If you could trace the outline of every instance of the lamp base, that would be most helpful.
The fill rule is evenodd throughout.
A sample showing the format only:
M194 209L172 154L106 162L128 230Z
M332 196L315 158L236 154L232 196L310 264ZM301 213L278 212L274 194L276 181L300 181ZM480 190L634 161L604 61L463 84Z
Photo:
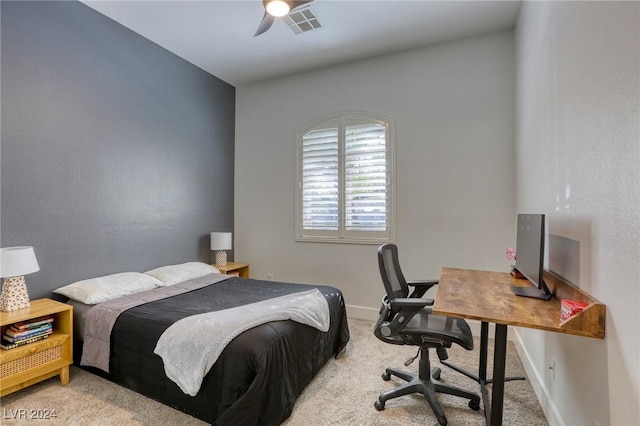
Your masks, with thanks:
M24 276L19 276L17 277L6 277L3 281L2 292L0 295L0 311L9 312L27 308L30 308L29 298L25 281Z
M227 264L227 255L226 251L216 251L215 256L215 266L226 266Z

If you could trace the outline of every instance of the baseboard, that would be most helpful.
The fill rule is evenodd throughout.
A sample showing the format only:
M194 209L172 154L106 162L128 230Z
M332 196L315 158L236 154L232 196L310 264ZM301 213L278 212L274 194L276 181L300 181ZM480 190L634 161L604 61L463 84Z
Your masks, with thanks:
M379 314L379 309L352 305L347 305L346 307L348 316L349 318L364 319L373 321L377 321ZM467 320L467 321L474 336L479 337L481 330L481 322L476 320ZM513 327L509 327L507 338L510 341L514 341ZM492 337L495 332L495 328L494 324L489 324L489 336Z
M358 306L352 305L346 305L347 314L348 318L364 319L366 320L377 321L379 314L379 309L375 309L367 307Z
M541 373L534 368L530 355L523 344L522 339L516 328L510 327L511 333L514 337L513 342L528 377L529 381L546 416L549 426L564 426L565 424L561 417L555 404L551 398L547 388L541 378Z

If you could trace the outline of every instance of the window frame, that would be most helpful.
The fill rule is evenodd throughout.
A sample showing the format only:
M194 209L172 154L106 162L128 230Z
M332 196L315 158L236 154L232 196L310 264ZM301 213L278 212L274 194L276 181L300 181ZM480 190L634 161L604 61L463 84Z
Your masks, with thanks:
M394 121L387 117L377 114L362 112L345 112L327 116L310 124L295 134L295 242L312 242L358 244L380 244L395 241L396 223L396 156L395 151L396 141ZM386 214L387 222L387 227L385 231L368 231L346 230L345 210L346 206L345 189L345 130L347 126L359 123L375 123L385 127L385 149L387 173L386 193L388 201ZM338 220L338 231L303 229L303 196L302 192L303 170L303 136L315 129L327 128L332 125L338 127L338 179L339 183Z

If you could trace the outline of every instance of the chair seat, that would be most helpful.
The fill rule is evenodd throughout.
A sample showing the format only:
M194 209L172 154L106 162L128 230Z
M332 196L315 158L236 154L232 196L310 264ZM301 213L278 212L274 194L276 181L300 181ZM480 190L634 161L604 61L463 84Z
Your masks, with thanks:
M427 308L420 311L415 315L403 329L401 333L405 339L410 339L413 341L405 343L410 344L421 345L423 335L437 339L444 338L458 344L468 350L472 350L474 346L473 337L472 333L468 324L465 320L457 318L447 317L430 313L430 309Z

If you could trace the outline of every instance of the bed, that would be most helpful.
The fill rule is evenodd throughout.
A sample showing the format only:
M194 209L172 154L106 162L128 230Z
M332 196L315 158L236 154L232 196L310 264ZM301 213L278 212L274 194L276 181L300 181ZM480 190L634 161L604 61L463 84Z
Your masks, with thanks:
M332 286L315 286L224 276L211 272L195 278L170 283L176 287L193 282L200 283L199 288L148 302L125 310L118 315L111 330L108 366L108 372L92 367L83 367L112 381L209 423L220 425L277 425L290 416L296 400L305 387L331 357L338 355L350 338L344 302L341 292ZM190 396L165 374L163 359L154 353L159 339L177 323L212 312L223 315L227 312L242 310L273 300L307 292L316 288L328 304L329 326L327 332L290 320L270 321L244 331L228 343L204 378L195 396ZM79 361L83 346L85 320L94 306L102 306L120 298L97 303L85 303L87 299L58 289L55 293L74 296L67 302L74 306L74 320L76 328L75 361ZM167 290L164 284L158 288L146 289L141 294L153 294ZM209 333L199 333L205 340ZM217 335L212 329L211 336Z

